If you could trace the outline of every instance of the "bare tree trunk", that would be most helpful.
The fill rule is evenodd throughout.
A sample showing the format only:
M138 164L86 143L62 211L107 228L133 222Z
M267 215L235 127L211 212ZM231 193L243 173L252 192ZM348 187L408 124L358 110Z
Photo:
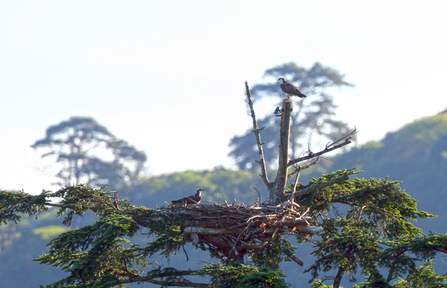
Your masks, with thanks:
M257 122L250 90L247 82L245 82L247 100L250 110L250 114L253 124L253 131L255 135L260 159L257 163L260 164L261 172L261 176L269 192L268 204L276 205L285 200L285 196L284 191L287 186L288 178L294 174L318 162L320 155L327 153L351 143L352 136L356 130L337 140L327 144L324 150L314 153L309 150L307 156L289 160L289 154L290 138L292 119L292 112L293 108L292 101L288 98L283 100L281 113L280 134L278 169L275 181L269 182L263 146L261 138L261 133L264 127L259 128ZM301 166L297 166L297 163L311 159L318 157L315 162ZM348 175L344 175L338 179L334 179L334 181L342 181L347 179ZM295 171L288 175L288 167L293 165ZM302 193L309 193L315 190L315 187L310 187ZM293 150L292 157L295 157L296 151ZM301 101L299 108L303 105ZM326 184L333 183L330 181ZM301 191L296 194L300 195Z
M282 104L282 111L280 129L280 137L279 152L278 169L274 184L275 189L271 189L273 190L269 196L274 205L280 203L284 196L284 191L287 185L288 175L288 152L290 141L290 136L291 114L293 108L291 99L285 99Z
M333 287L335 288L339 288L340 286L341 281L344 273L344 269L343 268L339 268L339 270L337 274L334 279Z

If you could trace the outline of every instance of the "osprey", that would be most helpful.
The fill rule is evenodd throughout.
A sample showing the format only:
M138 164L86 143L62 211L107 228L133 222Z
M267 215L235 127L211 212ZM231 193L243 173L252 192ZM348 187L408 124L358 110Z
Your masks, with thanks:
M286 93L288 97L293 96L297 96L301 98L306 97L307 97L306 95L302 94L301 90L294 85L286 81L287 80L283 77L279 77L277 81L277 82L281 83L280 86L281 90L285 93Z
M176 205L185 205L198 204L201 202L203 189L201 188L199 188L196 193L195 195L187 196L181 199L171 201L171 204Z

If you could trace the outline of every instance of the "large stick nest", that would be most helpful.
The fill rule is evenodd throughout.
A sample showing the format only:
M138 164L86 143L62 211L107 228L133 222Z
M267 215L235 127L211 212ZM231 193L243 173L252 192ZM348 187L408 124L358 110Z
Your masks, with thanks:
M187 239L195 245L206 248L213 252L217 255L229 258L238 258L254 250L261 249L272 239L274 235L294 234L304 238L308 235L322 231L322 227L313 227L308 223L309 217L307 216L308 208L298 206L298 204L289 202L285 205L280 205L273 207L257 207L247 206L243 204L223 204L205 205L175 206L171 205L162 209L165 217L169 218L171 223L181 227L182 232L188 235Z

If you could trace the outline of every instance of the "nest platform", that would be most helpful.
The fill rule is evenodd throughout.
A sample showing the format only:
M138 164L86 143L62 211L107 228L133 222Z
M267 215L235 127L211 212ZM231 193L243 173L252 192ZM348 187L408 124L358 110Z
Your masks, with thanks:
M322 227L314 227L309 224L310 217L306 216L309 210L305 207L301 207L297 204L289 202L283 205L273 206L261 206L255 207L242 204L223 204L204 205L200 204L187 206L171 206L161 208L164 218L168 218L171 224L181 227L181 231L187 235L187 240L196 246L207 249L221 257L223 256L232 259L240 258L252 251L263 248L275 235L294 234L307 239L309 235L322 231Z

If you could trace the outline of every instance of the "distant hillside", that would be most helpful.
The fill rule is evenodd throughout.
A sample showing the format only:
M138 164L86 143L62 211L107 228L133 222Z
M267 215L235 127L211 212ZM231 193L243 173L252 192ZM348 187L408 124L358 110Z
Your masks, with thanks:
M439 216L438 218L420 221L417 226L422 227L426 233L430 231L441 233L447 233L445 222L447 218L447 204L445 200L447 193L447 109L437 115L420 119L406 125L397 131L388 133L382 141L373 141L333 158L334 161L321 161L322 165L308 176L316 177L322 172L326 173L335 170L356 167L357 170L365 171L357 177L371 178L381 178L389 176L389 179L402 181L401 187L413 197L419 201L418 208Z
M388 133L382 141L373 141L332 158L335 161L321 161L311 170L305 170L300 180L306 184L310 177L318 177L333 170L355 168L365 172L355 176L366 178L379 178L388 177L392 180L402 181L402 188L419 202L419 209L439 216L438 218L419 221L416 226L423 228L424 232L446 233L447 205L444 199L447 194L447 110L434 116L421 119L407 125L395 132ZM250 204L258 201L260 195L262 201L266 200L267 192L258 173L228 170L221 167L217 167L211 170L197 171L186 171L151 177L144 180L130 191L122 194L132 200L134 204L150 207L162 206L170 200L189 195L200 187L204 188L204 204L227 201L232 202L234 198L239 202ZM56 220L52 217L42 215L37 222L32 218L22 221L15 230L8 232L7 227L0 229L3 239L13 239L6 244L0 247L0 277L5 287L36 287L40 284L50 283L63 277L63 273L48 266L41 265L31 260L48 251L45 245L48 241L43 232L53 231L60 223L60 219ZM313 262L308 245L301 245L298 249L299 258L305 262L305 267L297 267L295 263L285 262L281 266L288 276L287 281L298 287L308 287L309 274L302 273ZM187 247L189 257L188 268L194 267L198 260L205 261L199 250ZM436 265L438 271L446 271L446 262L439 258ZM183 263L186 256L181 253L171 259L173 263ZM136 241L143 243L147 240L147 235L142 235ZM27 271L27 277L22 277L21 271ZM259 196L253 187L261 191ZM146 283L146 287L155 287ZM11 238L4 238L7 233Z

